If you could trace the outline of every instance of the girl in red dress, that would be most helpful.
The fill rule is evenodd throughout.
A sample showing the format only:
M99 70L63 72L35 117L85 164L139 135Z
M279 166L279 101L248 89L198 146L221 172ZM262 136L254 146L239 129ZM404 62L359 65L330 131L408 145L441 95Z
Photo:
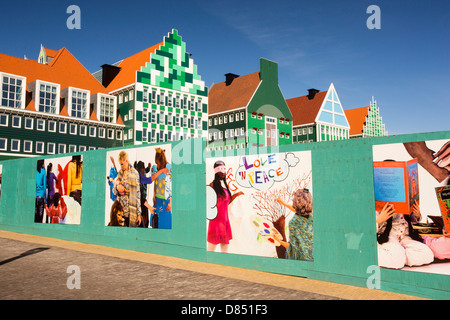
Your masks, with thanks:
M232 238L232 232L228 214L228 206L236 197L243 194L243 192L238 192L232 195L226 182L226 169L224 161L217 161L214 165L214 169L215 175L214 179L210 184L216 193L217 197L217 215L215 219L209 221L207 238L208 246L208 251L215 251L216 247L220 244L222 252L227 252L229 243Z

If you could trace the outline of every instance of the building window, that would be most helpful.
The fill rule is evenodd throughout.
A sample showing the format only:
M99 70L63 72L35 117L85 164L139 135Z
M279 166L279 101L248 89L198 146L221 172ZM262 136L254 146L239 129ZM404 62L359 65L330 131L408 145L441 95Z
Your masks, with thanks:
M113 139L114 137L114 130L112 129L108 129L108 139ZM132 130L131 128L130 130Z
M88 113L89 107L88 95L89 91L84 91L73 89L69 91L71 92L69 99L70 97L71 109L71 116L78 118L86 119L90 118L89 117Z
M7 139L5 138L0 138L0 149L1 151L5 151L7 148Z
M38 98L37 102L38 106L37 111L55 114L58 112L59 102L58 104L59 96L58 92L59 90L59 86L48 83L39 82L38 94Z
M2 114L0 114L0 126L7 126L8 124L8 115Z
M16 128L20 128L21 126L21 117L19 116L13 116L12 119L12 127Z
M34 119L32 118L25 118L25 129L33 129L33 125Z
M0 88L1 92L1 106L9 107L13 108L24 109L25 105L24 106L25 88L25 78L21 77L17 77L10 75L0 74L2 79L1 80L2 84Z
M44 153L44 142L36 142L36 153L42 153L40 154Z
M37 119L37 124L36 129L40 131L44 131L45 129L45 120L41 119Z
M80 125L80 135L82 136L86 136L87 134L86 128L87 129L86 125Z
M48 121L48 131L51 132L56 132L56 121Z
M91 126L89 128L89 136L92 137L96 137L96 128Z
M76 152L76 146L74 145L69 145L69 153L73 153Z
M66 145L64 144L59 144L58 147L58 152L59 154L63 154L66 153Z
M47 143L47 153L50 154L55 154L55 143Z
M100 111L99 109L100 119L98 120L111 123L115 123L115 98L111 96L107 96L101 95L100 98Z
M142 137L142 142L147 142L147 130L148 130L147 128L143 128Z
M148 88L144 88L143 91L143 101L144 103L148 103L148 97L149 93L148 92Z
M116 140L122 140L122 131L118 130L116 132Z
M69 133L73 135L76 135L77 133L77 124L71 123L69 126Z
M98 134L100 138L105 138L105 128L98 128Z
M18 152L20 151L20 140L18 139L11 139L11 151Z
M81 152L86 150L86 146L79 146L79 151Z
M148 122L148 110L146 109L144 109L142 113L142 121L144 122Z
M61 122L59 124L59 133L66 133L67 131L67 123Z

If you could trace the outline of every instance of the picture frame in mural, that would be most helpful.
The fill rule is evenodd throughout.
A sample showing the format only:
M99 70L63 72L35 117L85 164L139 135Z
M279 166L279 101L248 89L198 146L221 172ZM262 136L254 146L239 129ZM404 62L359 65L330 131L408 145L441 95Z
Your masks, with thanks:
M269 257L283 259L314 261L313 246L313 197L311 151L296 151L234 156L216 157L206 159L206 203L207 209L206 222L206 249L210 252L216 252ZM302 201L295 202L301 197Z
M450 166L437 155L442 154L447 155L450 150L450 141L446 139L438 139L436 140L414 141L398 143L373 145L374 188L375 200L394 200L379 197L381 187L387 188L380 193L398 192L404 203L397 203L389 201L394 207L388 205L380 209L383 203L374 203L375 218L377 231L375 240L377 245L378 267L407 271L450 275L450 265L449 258L450 239L442 233L444 215L437 200L437 190L446 190L450 176ZM386 176L384 185L379 183L381 179L378 171L391 170ZM421 193L419 197L415 197L413 190ZM405 215L405 211L412 214ZM413 182L419 184L418 188ZM402 204L406 209L401 209ZM429 223L430 218L433 223Z
M35 210L34 223L63 224L72 224L79 225L81 218L82 194L83 164L82 155L74 155L72 156L37 160L36 179Z
M376 210L381 211L385 205L388 202L394 205L396 212L408 215L412 212L412 207L415 201L419 201L418 163L416 158L408 161L374 161L373 165L374 169L374 186Z
M106 194L105 207L105 226L126 227L135 227L157 229L172 229L172 183L171 144L166 144L145 147L131 148L106 152L106 179L105 190Z

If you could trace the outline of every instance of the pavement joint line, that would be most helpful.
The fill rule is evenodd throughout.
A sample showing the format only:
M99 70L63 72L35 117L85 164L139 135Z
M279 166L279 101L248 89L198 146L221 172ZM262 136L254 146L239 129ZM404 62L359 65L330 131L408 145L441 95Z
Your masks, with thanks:
M251 282L265 285L269 285L289 289L314 293L342 299L357 300L429 300L421 297L409 295L342 284L288 275L267 272L217 264L190 260L125 249L116 248L94 244L90 244L74 241L0 230L0 237L19 241L52 246L81 252L97 254L163 266L172 268L185 270Z

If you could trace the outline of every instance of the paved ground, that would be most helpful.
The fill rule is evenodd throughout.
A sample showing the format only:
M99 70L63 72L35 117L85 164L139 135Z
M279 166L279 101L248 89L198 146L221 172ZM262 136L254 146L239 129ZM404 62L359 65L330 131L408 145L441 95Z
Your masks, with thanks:
M348 299L419 299L414 297L368 289L342 285L295 277L192 261L132 251L111 248L68 241L0 231L0 300L54 300L177 300L325 300Z

